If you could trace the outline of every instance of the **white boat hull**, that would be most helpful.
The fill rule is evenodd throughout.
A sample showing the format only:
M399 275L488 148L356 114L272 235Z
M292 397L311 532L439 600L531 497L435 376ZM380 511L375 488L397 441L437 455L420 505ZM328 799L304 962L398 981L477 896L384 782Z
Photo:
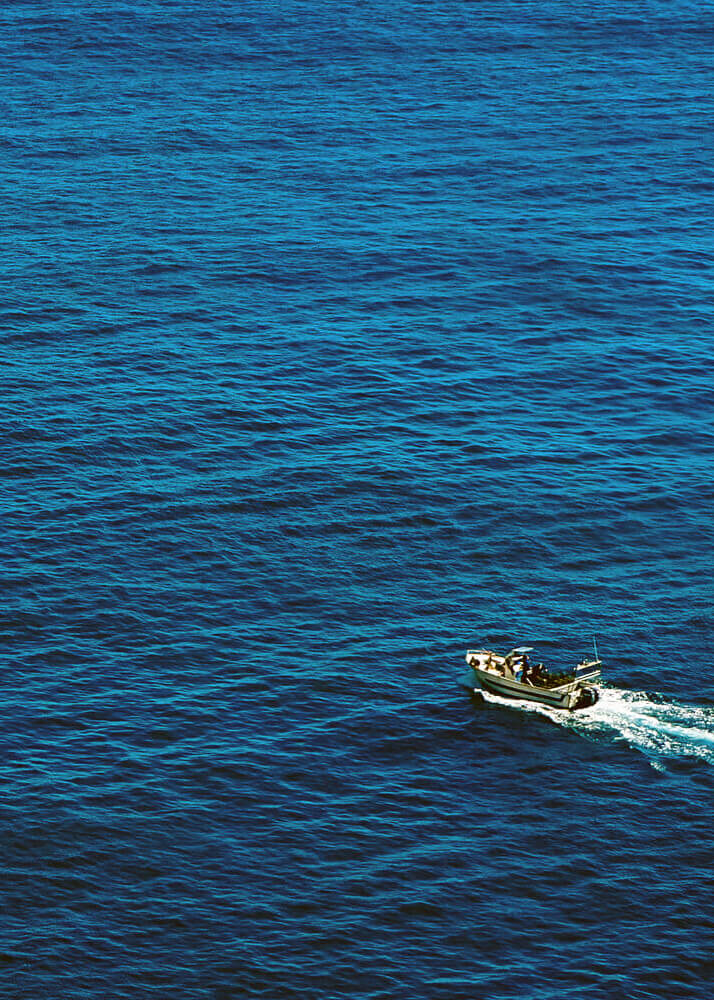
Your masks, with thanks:
M511 679L498 677L488 671L472 670L476 684L473 686L502 697L535 702L566 710L573 708L580 695L580 686L572 686L574 690L551 690L522 683Z

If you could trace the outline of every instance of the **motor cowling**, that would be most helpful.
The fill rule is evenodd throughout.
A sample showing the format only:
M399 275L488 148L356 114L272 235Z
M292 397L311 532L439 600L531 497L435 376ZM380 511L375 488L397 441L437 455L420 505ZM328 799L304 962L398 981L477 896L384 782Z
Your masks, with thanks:
M599 698L599 693L596 688L588 687L583 687L579 694L578 700L575 706L576 709L586 708L595 705Z

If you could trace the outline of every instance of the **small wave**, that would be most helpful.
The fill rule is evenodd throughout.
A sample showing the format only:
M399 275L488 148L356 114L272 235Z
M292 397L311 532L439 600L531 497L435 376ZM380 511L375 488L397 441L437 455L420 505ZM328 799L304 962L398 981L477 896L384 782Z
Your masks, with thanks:
M649 757L655 767L667 758L694 757L714 766L714 708L675 702L657 694L604 687L600 689L600 699L593 707L572 713L556 710L537 704L522 704L523 709L544 715L551 721L591 736L619 736ZM514 702L486 694L487 700L512 707Z

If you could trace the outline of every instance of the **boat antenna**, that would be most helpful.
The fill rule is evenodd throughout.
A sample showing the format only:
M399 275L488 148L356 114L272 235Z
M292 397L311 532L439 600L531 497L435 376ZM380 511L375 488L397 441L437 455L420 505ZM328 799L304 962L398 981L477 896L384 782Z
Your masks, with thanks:
M598 660L598 653L597 649L596 640L594 636L593 639L595 657L595 660Z

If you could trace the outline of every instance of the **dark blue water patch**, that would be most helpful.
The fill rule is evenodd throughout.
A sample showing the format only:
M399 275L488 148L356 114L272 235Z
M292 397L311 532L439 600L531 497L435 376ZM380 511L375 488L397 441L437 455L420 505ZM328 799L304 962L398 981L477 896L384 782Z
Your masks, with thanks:
M478 12L455 1L429 7L400 0L388 6L234 5L116 4L97 11L22 3L5 12L7 101L1 172L7 195L0 334L5 600L0 619L5 656L2 740L5 937L0 968L5 996L347 997L705 998L712 969L708 890L714 725L711 659L711 356L709 150L711 25L688 1L626 13L604 1L585 14L562 0L527 11L508 1ZM602 700L589 712L559 715L473 701L460 685L466 647L531 644L558 670L591 653L594 637L606 666Z

